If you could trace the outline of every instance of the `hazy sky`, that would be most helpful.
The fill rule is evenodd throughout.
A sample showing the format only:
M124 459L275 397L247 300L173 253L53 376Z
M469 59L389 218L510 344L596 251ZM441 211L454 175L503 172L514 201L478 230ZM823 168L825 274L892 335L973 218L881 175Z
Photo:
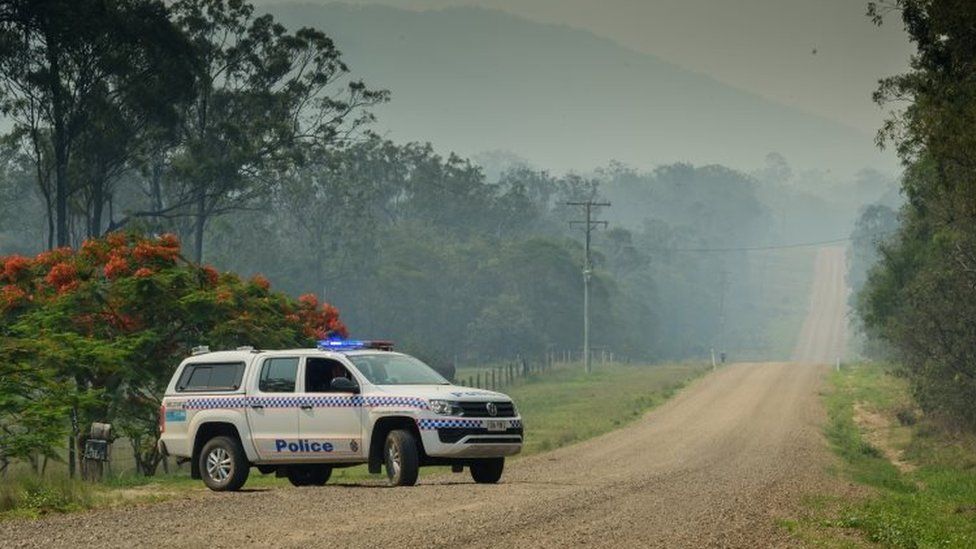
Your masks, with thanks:
M534 20L586 29L640 52L649 53L689 69L705 73L729 84L873 134L884 115L869 99L879 78L906 70L912 49L896 17L879 29L864 16L867 0L346 0L352 4L378 3L413 9L430 9L464 5L500 9ZM264 0L269 4L291 0ZM314 4L317 0L299 0Z

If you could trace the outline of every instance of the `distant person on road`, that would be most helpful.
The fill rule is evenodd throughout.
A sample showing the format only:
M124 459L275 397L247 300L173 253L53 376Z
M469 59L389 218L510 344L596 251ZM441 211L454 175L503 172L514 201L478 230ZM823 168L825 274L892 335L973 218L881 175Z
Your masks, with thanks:
M724 351L720 353L720 362L723 364L727 363L726 362L726 351L725 353Z

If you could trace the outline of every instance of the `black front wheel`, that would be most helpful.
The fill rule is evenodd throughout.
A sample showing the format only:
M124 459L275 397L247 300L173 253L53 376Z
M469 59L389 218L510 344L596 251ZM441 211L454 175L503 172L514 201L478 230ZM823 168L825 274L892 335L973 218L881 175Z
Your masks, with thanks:
M292 485L297 487L308 486L322 486L327 483L331 475L332 467L328 465L316 464L309 464L305 465L297 465L289 466L287 472L287 476Z
M476 483L480 483L493 484L498 482L502 475L504 467L504 457L499 458L479 459L470 466L470 472L473 479Z
M387 436L384 448L384 455L388 480L391 486L415 486L419 473L419 455L418 446L415 436L408 430L393 430Z

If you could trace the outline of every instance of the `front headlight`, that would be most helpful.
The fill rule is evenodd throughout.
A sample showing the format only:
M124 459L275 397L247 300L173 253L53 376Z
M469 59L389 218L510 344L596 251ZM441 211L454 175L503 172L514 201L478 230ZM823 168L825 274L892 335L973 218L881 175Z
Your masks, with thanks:
M443 400L430 400L429 402L430 410L437 414L442 415L457 416L462 415L462 408L455 402Z
M517 407L514 401L512 401L511 404L512 404L513 414L515 416L519 416L519 412Z

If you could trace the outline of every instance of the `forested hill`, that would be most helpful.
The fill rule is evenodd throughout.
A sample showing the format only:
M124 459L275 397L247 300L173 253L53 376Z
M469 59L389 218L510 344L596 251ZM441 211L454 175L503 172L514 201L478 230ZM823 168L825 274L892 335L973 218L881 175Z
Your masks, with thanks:
M870 135L733 88L648 55L636 53L586 31L532 22L506 13L478 8L458 8L419 12L381 6L278 4L266 7L287 27L311 26L322 29L335 40L356 75L393 92L393 101L376 111L380 119L376 129L395 141L431 141L439 150L453 150L466 157L497 148L515 152L539 166L560 171L568 169L585 170L614 159L642 168L670 162L719 163L741 169L752 169L772 150L783 154L796 168L831 168L845 175L867 166L891 169L895 159L875 151Z

